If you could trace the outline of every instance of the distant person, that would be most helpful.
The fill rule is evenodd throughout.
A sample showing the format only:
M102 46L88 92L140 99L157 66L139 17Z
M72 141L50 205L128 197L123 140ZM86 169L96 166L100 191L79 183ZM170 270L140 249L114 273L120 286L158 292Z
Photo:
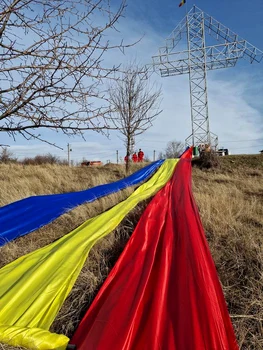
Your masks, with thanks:
M129 158L127 154L124 158L125 163L128 163L128 160Z
M144 158L144 152L140 149L139 148L138 157L138 162L143 162Z
M137 153L135 151L132 156L132 161L135 163L137 163L138 159Z

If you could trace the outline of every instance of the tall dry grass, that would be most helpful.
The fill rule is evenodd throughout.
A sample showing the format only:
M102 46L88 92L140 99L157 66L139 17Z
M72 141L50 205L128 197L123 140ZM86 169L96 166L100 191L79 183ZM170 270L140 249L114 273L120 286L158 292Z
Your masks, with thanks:
M124 166L110 165L103 167L96 168L80 167L68 167L55 165L33 166L23 166L12 164L8 165L0 164L0 198L0 203L4 205L25 197L43 194L61 193L84 190L102 184L108 183L119 180L125 176L125 170ZM25 236L19 238L11 242L0 248L0 268L8 263L21 256L31 252L48 244L68 233L90 218L95 216L107 210L121 201L125 200L134 190L134 186L101 198L94 202L81 205L60 217L51 223ZM131 169L131 172L137 169L138 165ZM11 186L12 178L15 180Z
M62 193L82 190L107 182L115 181L125 176L125 171L124 166L107 166L98 168L78 167L71 167L55 165L29 165L11 164L0 164L0 206L2 206L19 199L34 195L58 193Z
M263 348L263 223L263 156L241 156L239 157L229 157L221 160L221 166L218 170L204 171L195 168L193 174L194 184L193 189L212 254L223 288L240 347L242 349L258 350Z
M193 166L193 189L207 237L223 288L240 347L244 350L258 350L263 348L263 275L262 271L263 253L263 157L258 156L242 157L232 157L220 158L220 165L217 169L201 170ZM87 261L74 287L59 313L51 328L54 332L72 335L80 320L113 266L134 229L149 200L137 206L123 221L116 230L98 243L91 251ZM10 195L5 196L5 192L0 191L0 203L4 204L20 198L25 194L57 193L83 189L100 183L113 181L125 175L122 167L105 167L100 169L72 168L54 166L36 167L21 168L15 165L11 165L7 179L0 178L0 187L11 185L15 175L22 174L12 186ZM80 224L85 220L109 208L127 197L134 190L130 188L119 193L82 206L59 218L54 222L39 230L8 244L0 249L0 267L20 256L45 245L62 236ZM10 350L15 348L0 344L0 349ZM0 172L6 168L0 165ZM34 182L33 190L29 185ZM42 181L37 181L38 175Z

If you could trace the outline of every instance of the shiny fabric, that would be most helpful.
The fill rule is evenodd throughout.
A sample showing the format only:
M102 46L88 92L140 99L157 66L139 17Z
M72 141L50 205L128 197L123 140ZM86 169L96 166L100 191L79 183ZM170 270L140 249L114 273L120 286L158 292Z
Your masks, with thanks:
M2 246L8 242L16 238L27 234L51 222L63 214L69 211L75 207L84 203L91 202L99 198L121 190L129 186L136 185L144 181L152 175L160 166L165 161L159 160L141 169L128 177L112 183L97 186L83 191L60 194L34 196L23 199L0 208L0 246Z
M205 236L191 189L191 164L192 148L182 158L176 168L172 180L161 190L157 194L147 207L123 252L85 315L71 341L72 344L76 344L78 350L228 350L238 349L235 337L221 287Z
M178 160L166 160L152 178L138 188L132 195L109 210L87 221L76 229L48 246L26 255L0 269L0 341L10 345L26 347L32 349L65 349L69 339L62 335L50 334L48 330L63 303L73 286L78 276L92 246L99 240L114 230L121 221L139 202L152 196L167 183L171 177Z

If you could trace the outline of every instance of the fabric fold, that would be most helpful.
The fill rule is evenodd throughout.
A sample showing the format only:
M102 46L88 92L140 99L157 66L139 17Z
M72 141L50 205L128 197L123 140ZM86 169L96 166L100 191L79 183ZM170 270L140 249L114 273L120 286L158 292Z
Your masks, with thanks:
M123 252L104 283L73 336L71 343L76 344L78 350L150 350L234 350L238 348L226 304L213 260L211 256L191 189L191 162L192 150L190 149L183 157L178 164L172 179L155 196L147 207Z

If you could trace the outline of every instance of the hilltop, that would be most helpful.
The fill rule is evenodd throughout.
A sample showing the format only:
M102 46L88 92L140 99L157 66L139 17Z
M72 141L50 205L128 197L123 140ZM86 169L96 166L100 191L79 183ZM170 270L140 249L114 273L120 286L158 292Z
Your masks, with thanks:
M263 277L262 273L263 247L263 155L225 156L219 159L219 166L214 169L201 170L193 160L193 189L212 254L223 288L238 340L241 349L259 349L263 347L263 313L262 309L263 299ZM125 176L124 166L110 165L99 168L83 168L51 165L41 166L23 166L15 164L0 164L0 204L4 205L27 196L48 193L60 193L85 189L103 183L115 181ZM64 304L50 330L71 336L80 319L114 264L133 230L149 200L140 204L126 217L118 228L93 248L85 265L70 295ZM62 236L79 225L84 221L102 212L128 197L135 189L130 188L89 204L83 205L62 216L54 222L1 248L0 267L23 255L47 244ZM13 348L2 344L4 350Z

